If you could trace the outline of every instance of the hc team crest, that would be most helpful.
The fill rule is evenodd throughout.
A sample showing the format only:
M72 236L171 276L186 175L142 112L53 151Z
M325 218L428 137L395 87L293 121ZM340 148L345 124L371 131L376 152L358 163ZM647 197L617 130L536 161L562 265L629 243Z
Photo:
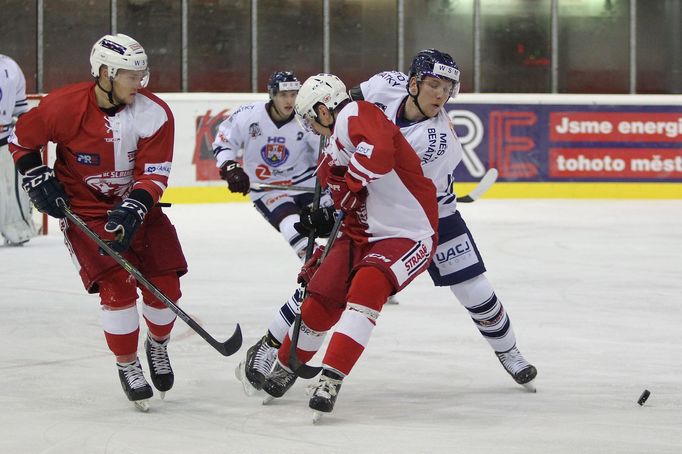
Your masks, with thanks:
M282 165L287 161L290 154L285 144L286 139L283 137L274 136L276 137L268 137L266 145L261 148L261 157L266 163L272 167L278 167Z

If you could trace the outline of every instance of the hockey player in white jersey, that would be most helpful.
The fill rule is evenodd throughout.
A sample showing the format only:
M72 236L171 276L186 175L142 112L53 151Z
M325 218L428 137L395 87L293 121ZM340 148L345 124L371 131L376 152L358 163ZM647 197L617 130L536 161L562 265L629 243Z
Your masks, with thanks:
M21 188L21 181L15 167L7 146L14 119L28 110L25 78L18 64L10 57L0 54L0 233L4 239L4 243L9 246L18 246L22 245L35 235L37 230L31 216L31 207L28 195Z
M419 156L424 173L436 186L439 211L439 243L429 270L435 285L449 287L460 303L466 307L478 329L494 351L503 366L516 382L533 391L533 381L537 374L536 368L527 362L516 346L516 338L508 316L485 274L486 269L472 235L458 211L452 185L454 181L454 170L461 160L463 151L443 107L451 96L456 96L459 89L459 69L451 56L432 48L418 53L413 60L408 75L395 71L379 73L349 92L353 100L365 99L378 105L398 127ZM252 357L250 363L253 370L268 369L274 360L274 348L268 346L282 341L293 319L297 292L280 309L279 314L272 320L267 336L270 342L258 344L259 349ZM322 215L333 208L320 209L314 223L307 224L307 228L328 231L330 226L319 221L332 218L329 214Z
M312 133L303 131L295 119L293 109L300 82L291 71L275 71L268 80L269 101L240 106L220 125L213 146L213 151L221 176L227 183L230 191L249 195L255 207L272 226L279 231L300 258L304 256L307 238L296 230L295 225L299 220L300 209L312 203L313 194L281 190L263 190L250 186L253 182L311 187L315 185L315 168L319 151L319 138ZM243 148L243 168L237 161L237 154Z
M468 311L477 328L492 348L507 372L520 384L534 391L533 381L537 373L536 368L525 360L516 346L516 337L507 314L485 274L485 265L471 233L457 208L453 187L455 167L461 162L463 151L461 145L452 128L448 115L443 107L450 97L455 97L459 90L459 69L449 54L433 49L428 49L418 53L413 59L408 75L396 71L382 72L350 90L351 97L372 102L383 108L386 115L396 124L420 157L423 171L434 183L438 191L439 215L439 243L433 260L428 270L435 285L449 287L453 294Z

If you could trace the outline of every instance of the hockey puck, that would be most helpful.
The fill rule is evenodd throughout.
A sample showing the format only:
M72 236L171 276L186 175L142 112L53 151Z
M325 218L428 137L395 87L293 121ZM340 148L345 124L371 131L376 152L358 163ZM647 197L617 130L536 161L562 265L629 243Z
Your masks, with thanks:
M640 396L637 402L640 406L643 406L645 402L646 402L650 395L650 391L645 389Z

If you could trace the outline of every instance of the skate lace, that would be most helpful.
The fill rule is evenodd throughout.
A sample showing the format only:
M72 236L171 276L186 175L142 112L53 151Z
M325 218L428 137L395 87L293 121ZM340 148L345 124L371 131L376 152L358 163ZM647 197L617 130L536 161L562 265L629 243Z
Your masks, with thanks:
M516 374L526 368L530 366L530 365L525 359L516 347L511 348L513 349L503 353L497 353L498 357L505 368L507 370L512 374Z
M341 384L341 380L334 379L321 374L320 380L317 384L308 386L309 394L327 399L330 399L338 394L339 389Z
M248 361L251 365L251 368L256 370L266 376L272 369L273 364L277 356L277 349L266 344L267 343L262 340L256 351L252 359Z
M167 343L160 343L150 338L149 340L151 361L156 375L169 374L172 372L167 352Z
M266 378L273 383L283 387L287 387L290 383L296 379L296 375L293 373L288 371L282 367L276 366L274 370Z
M131 389L135 389L143 387L148 385L144 377L142 369L139 360L138 360L133 363L126 364L124 365L118 364L119 369L123 371L124 376Z

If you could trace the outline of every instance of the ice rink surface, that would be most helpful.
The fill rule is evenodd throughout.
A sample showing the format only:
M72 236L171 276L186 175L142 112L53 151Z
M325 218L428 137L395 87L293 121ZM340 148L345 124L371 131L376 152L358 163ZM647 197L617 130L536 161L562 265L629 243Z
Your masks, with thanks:
M225 359L178 319L169 349L176 376L175 386L162 402L156 395L147 414L136 411L122 393L113 359L105 344L98 317L98 297L85 293L56 228L22 248L0 247L0 453L312 453L321 454L344 453L681 453L682 445L682 201L675 201L484 200L460 206L487 263L488 276L511 317L522 353L538 367L537 394L528 393L510 379L449 289L435 288L425 274L399 295L400 305L385 307L366 352L343 386L334 412L313 426L303 379L283 398L264 407L259 397L246 397L233 371L248 347L264 333L274 312L295 287L298 260L282 239L249 204L176 205L166 210L177 227L191 270L183 279L182 307L215 337L224 340L240 322L245 338L241 352ZM653 394L642 408L636 402L645 387Z

